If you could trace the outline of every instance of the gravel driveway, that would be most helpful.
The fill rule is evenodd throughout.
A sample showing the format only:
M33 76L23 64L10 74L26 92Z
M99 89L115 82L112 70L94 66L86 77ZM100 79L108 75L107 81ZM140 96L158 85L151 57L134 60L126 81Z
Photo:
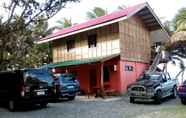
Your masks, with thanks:
M36 106L32 108L25 110L21 110L14 112L10 112L6 109L0 107L0 118L141 118L139 117L144 118L145 114L154 113L156 113L155 114L163 109L179 106L181 106L179 99L169 99L164 101L161 105L157 105L150 103L146 103L130 104L129 101L127 97L124 97L120 98L109 98L104 100L102 99L95 99L89 98L91 99L83 98L77 98L76 100L72 101L66 101L58 103L50 103L47 108L42 109ZM157 118L154 115L153 118ZM150 118L152 117L147 117Z

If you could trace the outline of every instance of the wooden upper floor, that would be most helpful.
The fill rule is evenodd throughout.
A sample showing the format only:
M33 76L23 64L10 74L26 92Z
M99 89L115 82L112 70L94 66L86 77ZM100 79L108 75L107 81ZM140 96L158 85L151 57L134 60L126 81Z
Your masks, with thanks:
M148 63L150 59L150 49L151 45L150 40L150 34L148 30L144 25L140 18L135 16L136 17L131 17L130 19L124 20L102 27L84 32L60 39L52 42L53 52L53 62L59 62L63 61L90 58L103 57L115 54L120 54L121 59L125 60L134 61L140 61Z
M53 60L54 62L58 62L62 61L79 59L88 58L92 58L106 56L118 53L120 53L119 38L118 27L119 27L118 23L116 23L110 25L93 30L86 32L85 32L72 36L53 42L52 46L53 48Z

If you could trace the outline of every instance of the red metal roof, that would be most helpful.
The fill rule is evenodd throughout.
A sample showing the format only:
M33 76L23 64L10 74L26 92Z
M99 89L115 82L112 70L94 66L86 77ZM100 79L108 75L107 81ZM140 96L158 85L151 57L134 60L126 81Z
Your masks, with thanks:
M41 41L49 39L60 36L75 32L76 31L91 27L97 25L104 23L106 23L110 21L118 19L123 17L128 16L133 13L138 9L147 4L145 3L141 3L143 4L140 4L133 6L127 8L119 11L114 12L110 14L96 18L80 24L77 24L71 27L63 29L57 32L52 34L45 37L40 40Z

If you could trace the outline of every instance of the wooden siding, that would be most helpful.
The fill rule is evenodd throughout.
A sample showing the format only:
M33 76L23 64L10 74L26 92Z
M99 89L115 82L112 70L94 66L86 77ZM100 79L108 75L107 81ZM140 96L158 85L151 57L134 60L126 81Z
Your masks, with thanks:
M119 29L120 47L121 53L120 55L122 60L134 61L141 62L149 63L150 59L150 54L151 56L150 50L151 52L150 45L150 32L146 29L141 20L137 17L132 17L132 18L122 21L119 22Z
M118 23L117 23L110 25L106 26L93 30L77 34L72 37L68 37L64 39L58 40L53 42L53 62L59 62L63 61L79 59L90 58L106 56L114 54L120 53L119 36L118 32L119 28ZM87 39L89 34L94 34L96 33L97 35L97 46L92 48L88 48L88 39ZM66 40L70 39L71 38L75 39L75 48L68 51L67 52Z

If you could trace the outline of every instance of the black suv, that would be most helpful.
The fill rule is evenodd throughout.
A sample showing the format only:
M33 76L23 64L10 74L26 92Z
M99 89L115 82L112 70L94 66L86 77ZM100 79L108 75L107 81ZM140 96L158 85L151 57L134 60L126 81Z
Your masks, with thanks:
M43 107L46 107L50 98L52 97L52 83L53 81L52 76L47 70L43 69L23 69L25 70L20 70L4 72L0 72L0 102L6 102L8 105L9 110L12 111L16 109L17 105L24 104L39 104Z

